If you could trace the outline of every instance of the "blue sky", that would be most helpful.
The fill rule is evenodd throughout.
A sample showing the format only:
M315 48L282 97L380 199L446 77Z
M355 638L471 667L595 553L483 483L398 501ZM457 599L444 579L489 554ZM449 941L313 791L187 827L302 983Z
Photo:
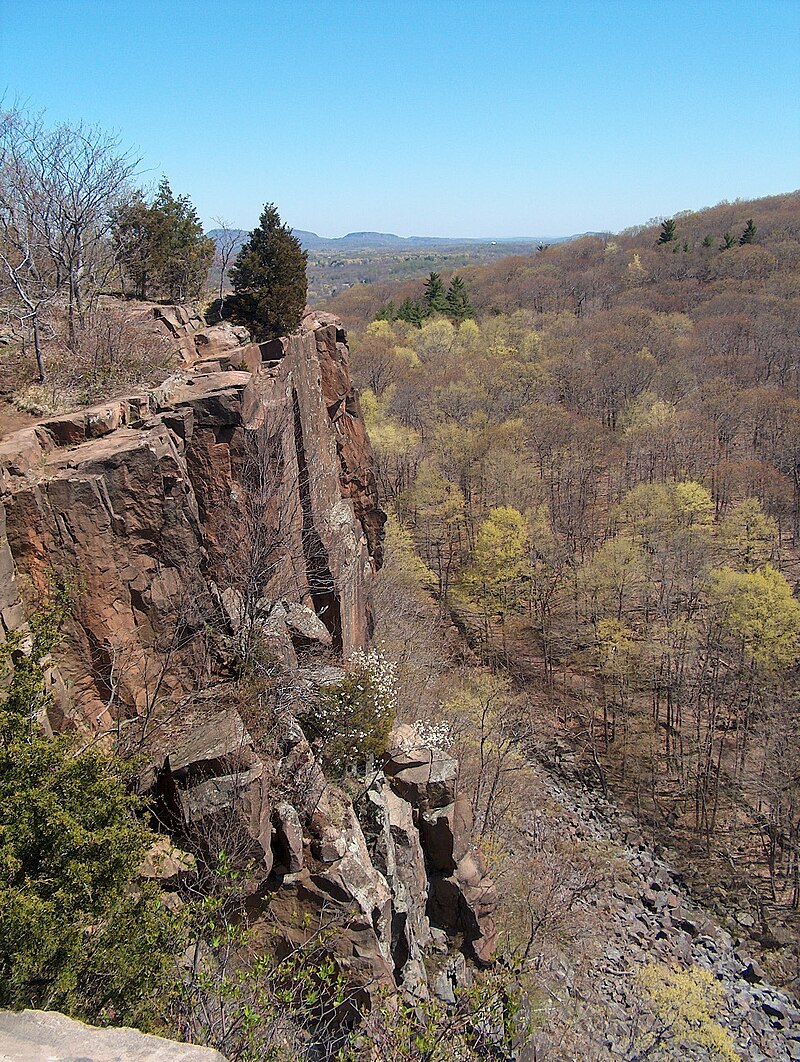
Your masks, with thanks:
M0 0L0 93L46 111L50 122L84 119L114 130L143 157L143 182L167 174L175 191L189 194L208 226L216 215L246 229L254 226L263 202L273 200L288 224L332 236L358 229L455 236L553 235L620 228L684 209L800 188L800 0L310 0Z

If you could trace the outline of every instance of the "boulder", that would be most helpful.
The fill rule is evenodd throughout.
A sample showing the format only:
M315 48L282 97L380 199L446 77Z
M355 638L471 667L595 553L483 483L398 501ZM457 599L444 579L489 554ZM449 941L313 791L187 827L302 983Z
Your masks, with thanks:
M183 874L190 873L196 869L196 860L191 854L182 851L174 845L170 838L163 836L159 836L147 853L138 873L145 878L168 882Z
M458 761L437 749L433 749L422 744L413 728L404 723L393 729L390 735L384 765L384 771L391 787L397 794L422 812L444 808L454 803L458 769Z
M126 1028L97 1028L52 1011L25 1010L21 1012L0 1011L0 1059L18 1062L124 1062L225 1062L224 1056L212 1049L179 1043Z
M279 868L286 873L294 874L301 870L304 862L303 851L303 831L297 811L287 801L281 801L275 807L273 813L274 837L273 842L274 860L274 869Z

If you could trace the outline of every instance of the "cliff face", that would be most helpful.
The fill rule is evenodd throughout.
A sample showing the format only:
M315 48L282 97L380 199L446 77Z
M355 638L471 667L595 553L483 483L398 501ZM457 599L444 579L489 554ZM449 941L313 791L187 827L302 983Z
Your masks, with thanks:
M347 654L365 642L370 631L369 586L374 569L380 565L383 516L378 506L369 446L348 373L345 337L335 323L312 320L303 334L277 344L233 348L229 355L168 380L158 391L114 401L16 433L0 443L4 536L0 545L0 566L4 575L0 613L5 629L13 629L22 619L15 569L40 594L56 572L76 581L77 621L70 633L66 677L72 693L68 707L92 725L111 726L117 714L136 714L148 696L144 676L154 672L165 639L176 642L166 681L180 688L188 668L195 674L211 666L201 626L192 631L226 587L243 597L297 602L317 612L330 633L334 649ZM255 371L218 370L232 362Z
M187 366L157 389L45 421L0 441L0 618L3 634L23 626L25 613L55 578L71 582L74 610L52 679L54 696L45 726L115 732L144 758L140 784L152 792L164 827L179 839L224 831L259 868L252 904L278 923L286 941L298 941L323 911L336 911L338 961L369 994L378 983L428 992L423 952L457 934L476 959L487 960L494 945L494 888L472 843L468 802L456 796L457 763L420 744L409 728L395 730L386 770L376 772L358 814L343 791L328 783L302 728L303 714L312 711L316 687L341 675L335 665L368 642L371 631L370 586L381 559L383 516L378 504L369 444L349 374L345 335L334 317L307 318L299 335L258 345L227 325L201 331L185 311L158 311L180 348ZM250 652L254 631L280 679L248 700L234 680Z

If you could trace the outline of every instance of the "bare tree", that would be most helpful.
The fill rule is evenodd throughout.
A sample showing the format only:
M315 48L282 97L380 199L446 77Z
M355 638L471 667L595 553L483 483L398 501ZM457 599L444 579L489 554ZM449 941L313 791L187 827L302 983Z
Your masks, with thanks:
M227 221L221 217L216 217L211 220L219 227L215 238L216 248L215 266L220 269L219 280L218 297L220 301L219 311L221 315L224 304L224 286L228 268L234 253L241 242L241 231L231 227Z
M32 116L13 109L0 118L0 210L4 248L3 266L15 293L24 306L34 334L40 377L45 375L37 333L43 291L67 291L69 338L74 345L76 323L83 323L92 299L99 291L112 258L107 252L107 236L114 207L125 195L140 160L119 149L120 137L84 123L47 128L41 114Z

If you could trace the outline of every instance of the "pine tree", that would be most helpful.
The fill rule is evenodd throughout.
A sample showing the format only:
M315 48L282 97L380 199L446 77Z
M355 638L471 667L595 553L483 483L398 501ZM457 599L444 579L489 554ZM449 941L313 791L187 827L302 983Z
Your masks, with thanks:
M733 246L735 241L734 238L729 231L724 233L722 239L723 241L719 249L721 250L725 250L729 249Z
M426 315L426 305L416 300L406 297L396 311L396 319L406 321L420 328Z
M425 303L429 314L439 313L443 313L447 312L447 299L443 282L438 272L431 272L425 283L423 297Z
M304 311L307 292L307 255L289 227L282 223L274 204L267 204L261 214L259 226L251 232L229 274L236 294L229 304L233 313L249 327L257 339L266 339L290 333L298 328Z
M676 223L674 219L666 219L661 226L661 231L657 243L660 244L666 244L676 239Z
M447 314L458 323L474 316L474 311L463 280L460 276L454 274L447 292L446 300Z
M753 219L749 219L745 228L739 240L739 245L742 246L753 242L756 234L757 228L754 223Z

